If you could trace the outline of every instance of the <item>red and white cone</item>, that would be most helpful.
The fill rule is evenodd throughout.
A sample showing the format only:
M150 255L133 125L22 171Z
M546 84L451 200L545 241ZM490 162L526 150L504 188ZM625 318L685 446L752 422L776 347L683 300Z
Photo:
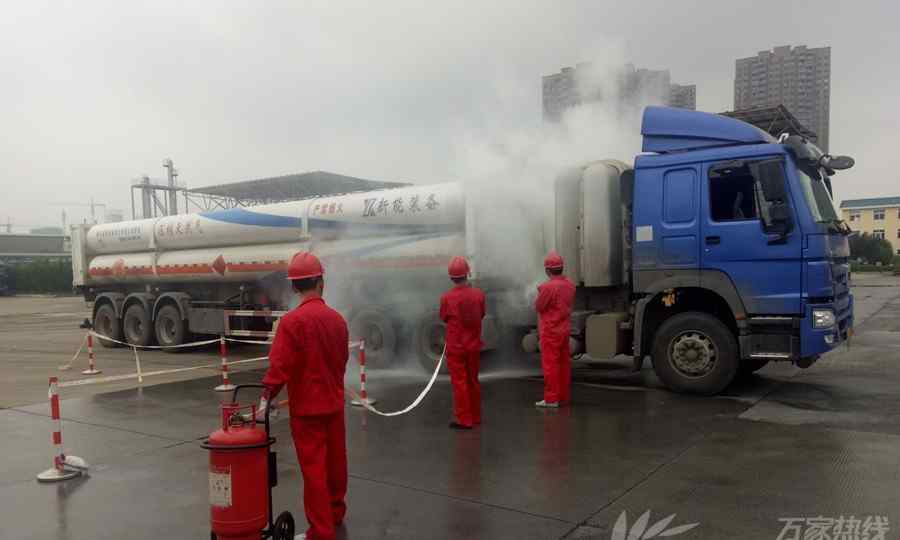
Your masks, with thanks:
M234 391L235 385L231 384L229 378L229 370L227 360L227 353L226 342L224 336L220 336L220 351L221 363L222 383L214 388L215 391L225 392L226 391Z
M49 393L52 420L56 423L56 428L52 435L52 440L54 447L53 467L38 474L36 479L40 482L57 482L72 479L85 473L89 467L82 458L65 455L62 443L61 422L58 392L58 377L49 377Z
M360 388L359 399L355 399L351 401L351 405L357 406L361 406L364 404L373 405L378 401L373 398L368 397L366 386L366 370L365 347L365 343L363 339L360 342L358 355L360 375Z
M95 363L95 359L93 345L93 336L89 331L87 338L88 347L89 367L80 373L87 375L95 375L103 372L100 370L96 369Z

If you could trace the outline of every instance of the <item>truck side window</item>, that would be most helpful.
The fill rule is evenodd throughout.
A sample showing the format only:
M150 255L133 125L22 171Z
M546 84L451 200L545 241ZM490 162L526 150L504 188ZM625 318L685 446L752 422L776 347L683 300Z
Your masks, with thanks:
M757 182L746 166L730 168L714 168L710 170L709 188L711 216L714 221L739 221L759 219L758 207Z

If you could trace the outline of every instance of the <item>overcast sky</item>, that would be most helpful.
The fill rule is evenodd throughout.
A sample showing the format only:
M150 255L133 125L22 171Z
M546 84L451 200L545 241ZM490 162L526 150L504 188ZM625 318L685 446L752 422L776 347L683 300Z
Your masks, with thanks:
M554 1L426 2L303 2L95 2L83 0L61 8L61 2L6 2L0 20L0 158L3 164L0 220L24 227L58 225L64 208L74 221L86 215L90 197L130 214L129 181L144 174L163 178L162 159L171 157L190 187L320 169L373 179L424 182L455 180L472 168L461 163L459 147L474 140L490 144L512 133L538 129L541 122L541 76L585 60L614 58L647 68L671 70L673 82L697 84L698 109L719 112L733 107L734 60L777 45L832 46L831 152L855 155L858 167L836 180L837 198L900 194L900 53L899 10L897 2L672 1L646 2ZM599 146L595 158L607 157Z

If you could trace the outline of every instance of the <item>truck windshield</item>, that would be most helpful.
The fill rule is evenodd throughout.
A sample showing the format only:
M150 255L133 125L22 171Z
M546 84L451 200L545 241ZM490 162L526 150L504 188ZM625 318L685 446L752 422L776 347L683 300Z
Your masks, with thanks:
M800 183L804 193L805 198L815 221L822 223L831 223L840 221L834 208L832 200L828 191L823 181L823 177L821 171L806 167L799 167L797 170Z

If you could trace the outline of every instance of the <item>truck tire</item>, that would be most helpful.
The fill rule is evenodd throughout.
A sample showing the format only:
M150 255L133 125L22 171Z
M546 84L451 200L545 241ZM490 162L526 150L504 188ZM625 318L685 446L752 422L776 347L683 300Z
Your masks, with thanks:
M110 304L104 304L97 309L94 316L93 327L94 331L117 341L122 341L122 326L121 321L116 315L114 307ZM116 348L122 346L115 342L103 339L98 339L102 347L110 348Z
M157 314L155 325L155 332L157 341L160 346L167 347L172 347L186 343L188 335L188 331L186 323L183 319L180 312L176 306L170 304L162 307ZM177 352L184 349L176 348L165 348L164 352Z
M150 344L154 333L154 328L151 322L150 317L143 305L139 303L135 303L128 307L123 318L123 333L126 341L132 345L145 346Z
M769 359L751 358L742 360L739 367L739 375L749 375L763 368L769 363Z
M444 351L446 331L446 325L440 318L438 312L434 311L426 314L421 317L416 325L413 336L413 351L417 359L424 370L429 375L433 373L435 366L441 357ZM445 374L449 373L445 357L440 373Z
M654 371L666 386L676 392L693 393L705 395L714 395L726 388L737 376L739 365L739 360L737 344L734 336L727 326L713 316L700 312L685 312L674 316L664 322L657 331L654 337L652 358Z
M378 368L384 368L389 366L397 351L397 335L392 322L387 315L378 310L372 309L363 309L355 314L349 325L350 335L353 340L360 339L365 340L365 346L367 367Z

